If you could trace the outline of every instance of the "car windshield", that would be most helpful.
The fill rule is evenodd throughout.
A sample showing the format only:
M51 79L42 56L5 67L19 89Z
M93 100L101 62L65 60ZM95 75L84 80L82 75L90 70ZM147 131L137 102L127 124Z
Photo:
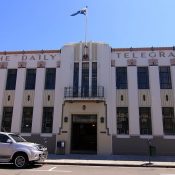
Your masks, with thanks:
M17 142L26 142L26 140L20 136L15 134L9 134L9 136L10 136Z

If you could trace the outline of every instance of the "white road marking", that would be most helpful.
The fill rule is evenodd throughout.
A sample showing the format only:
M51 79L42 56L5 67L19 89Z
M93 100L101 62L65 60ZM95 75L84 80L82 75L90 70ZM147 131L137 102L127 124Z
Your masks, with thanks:
M72 171L58 170L51 170L51 172L56 172L61 173L71 173ZM27 171L38 172L50 172L49 170L29 170Z
M51 171L55 169L57 167L53 167L48 170L49 171Z

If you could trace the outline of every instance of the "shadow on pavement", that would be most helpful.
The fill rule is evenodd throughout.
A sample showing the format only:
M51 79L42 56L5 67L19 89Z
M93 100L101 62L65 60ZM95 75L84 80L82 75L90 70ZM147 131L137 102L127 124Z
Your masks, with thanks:
M18 168L15 168L15 166L13 164L7 163L2 164L4 163L0 163L0 169L10 169L8 170L12 169L13 170ZM24 169L30 169L39 168L44 165L42 164L38 164L30 165L30 164Z

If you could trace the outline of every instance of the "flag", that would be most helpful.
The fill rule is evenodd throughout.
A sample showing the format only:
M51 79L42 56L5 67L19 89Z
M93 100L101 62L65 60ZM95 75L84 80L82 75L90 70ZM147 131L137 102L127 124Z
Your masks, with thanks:
M72 14L71 15L71 16L75 16L79 14L81 14L86 15L87 13L87 6L84 8L83 8L80 10Z

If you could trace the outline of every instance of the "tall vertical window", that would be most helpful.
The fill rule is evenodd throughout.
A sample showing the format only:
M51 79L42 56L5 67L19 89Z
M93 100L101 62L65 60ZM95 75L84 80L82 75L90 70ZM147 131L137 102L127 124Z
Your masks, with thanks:
M56 73L56 69L54 68L48 68L46 69L45 84L45 89L55 89L55 85Z
M78 96L78 92L79 80L79 63L74 63L74 69L73 82L73 96L76 97Z
M36 75L36 69L27 69L26 78L25 89L27 90L31 90L35 89L35 85Z
M160 67L159 68L160 85L160 88L163 89L171 89L172 88L171 75L170 71L170 67L166 66L162 66Z
M42 129L42 133L52 133L53 121L53 107L44 107L43 110L43 114Z
M98 63L94 62L92 64L92 96L97 96L97 64Z
M83 63L82 64L82 83L81 96L86 97L90 96L89 95L89 63L85 62Z
M22 120L21 131L23 133L31 133L32 123L33 109L33 107L24 107L23 110Z
M174 108L172 107L162 107L163 123L164 134L167 135L174 135L175 133L175 121L174 112Z
M120 134L129 134L129 130L128 115L128 108L126 107L117 107L117 133Z
M127 89L128 88L127 79L127 67L117 67L116 70L116 88L119 89Z
M152 133L151 118L151 108L149 107L141 107L139 108L140 124L140 134L143 135L151 135Z
M6 90L15 90L16 84L17 70L18 69L8 69L8 72L6 84Z
M3 112L2 121L1 130L7 132L11 132L11 125L12 121L13 107L5 107L3 108Z
M149 76L148 67L138 67L137 70L138 84L138 89L149 89Z

